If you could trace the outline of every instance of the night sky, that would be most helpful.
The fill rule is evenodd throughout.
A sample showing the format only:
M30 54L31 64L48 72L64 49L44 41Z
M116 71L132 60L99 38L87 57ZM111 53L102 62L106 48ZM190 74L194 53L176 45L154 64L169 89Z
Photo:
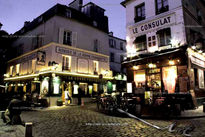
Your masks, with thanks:
M74 0L0 0L0 21L3 25L2 30L6 30L9 34L15 32L22 28L24 24L24 21L31 21L46 11L53 6L58 3L66 5L67 5ZM108 16L109 20L109 31L113 31L115 36L125 39L126 30L125 27L125 8L120 5L120 3L124 0L83 0L83 4L89 3L87 2L92 2L98 5L106 10L105 15Z

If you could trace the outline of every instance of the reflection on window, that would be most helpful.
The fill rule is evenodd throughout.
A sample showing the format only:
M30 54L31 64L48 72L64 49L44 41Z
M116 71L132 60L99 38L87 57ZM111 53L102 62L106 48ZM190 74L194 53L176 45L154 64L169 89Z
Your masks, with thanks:
M159 45L159 47L166 46L170 44L171 40L171 31L169 27L168 29L164 29L157 32L158 39Z
M136 47L137 51L142 51L147 49L146 40L146 35L144 35L139 37L138 37L134 40L133 44L137 46Z
M64 31L63 44L71 46L72 44L72 33L69 31Z
M169 0L156 0L156 14L159 14L165 12L169 10L168 1Z
M138 22L145 19L145 4L143 3L144 4L140 4L140 5L135 7L135 13L136 11L135 16L135 20L134 18L135 22Z

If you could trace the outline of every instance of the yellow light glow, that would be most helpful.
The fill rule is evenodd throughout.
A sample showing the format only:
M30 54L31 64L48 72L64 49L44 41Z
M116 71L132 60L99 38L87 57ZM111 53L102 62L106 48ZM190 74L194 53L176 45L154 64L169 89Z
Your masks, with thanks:
M139 66L133 66L134 71L135 70L138 70L139 68Z
M171 38L171 45L175 47L178 47L179 45L179 41L177 39L173 38L172 40Z
M130 41L130 37L128 36L126 36L126 41L129 42Z
M192 46L191 48L195 50L196 48L196 46Z
M170 60L169 63L169 65L174 65L176 63L172 60Z
M199 49L198 53L202 53L204 51L200 50Z
M135 45L129 46L131 45L127 45L126 47L127 51L127 57L133 57L137 55L137 51L136 53L137 50Z
M149 66L147 67L152 68L156 68L156 64L153 64L151 63L147 65Z

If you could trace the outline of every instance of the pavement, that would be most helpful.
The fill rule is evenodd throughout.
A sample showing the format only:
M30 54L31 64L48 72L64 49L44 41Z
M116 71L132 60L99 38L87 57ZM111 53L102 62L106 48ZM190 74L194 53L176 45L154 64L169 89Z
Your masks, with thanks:
M96 104L87 104L83 107L79 106L72 106L52 107L36 111L31 111L23 112L21 116L23 121L32 122L33 124L33 136L36 137L183 137L181 130L185 127L189 125L194 125L195 129L191 133L193 137L205 137L205 118L190 119L176 120L152 120L148 119L146 121L154 125L161 127L165 127L170 125L174 122L177 122L177 126L172 134L167 130L169 129L159 130L143 123L137 120L128 117L110 116L103 113L97 111Z
M24 127L21 125L5 125L7 124L3 123L3 121L1 118L0 121L0 137L25 137L25 127Z
M21 114L22 121L31 122L33 123L33 136L36 137L185 137L182 134L182 130L187 126L192 125L195 127L193 131L189 133L194 137L205 137L205 117L197 117L199 118L192 117L192 119L163 120L155 119L144 119L148 122L159 127L166 127L170 125L175 122L177 122L177 126L173 132L173 133L168 132L168 129L159 130L133 118L107 115L101 112L97 111L96 104L87 104L84 106L71 106L51 107L43 109L39 109L32 111L26 111ZM7 126L0 120L0 137L19 137L24 136L25 132L25 128L17 126ZM194 115L201 116L204 109L200 107L196 110L191 110L182 112L182 116L189 118L189 117Z

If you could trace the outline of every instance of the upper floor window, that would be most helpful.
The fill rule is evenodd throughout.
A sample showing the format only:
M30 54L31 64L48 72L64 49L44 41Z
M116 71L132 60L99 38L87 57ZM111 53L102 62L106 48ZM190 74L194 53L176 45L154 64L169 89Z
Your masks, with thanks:
M71 18L71 11L68 9L66 9L65 16L69 18Z
M123 50L124 50L123 46L123 42L120 42L120 49Z
M156 0L156 14L159 14L165 12L169 10L168 1L169 0Z
M36 49L42 46L43 44L43 35L39 34L35 36L32 40L32 45L33 49Z
M115 60L114 52L113 54L111 51L110 56L110 62L114 62Z
M99 40L95 39L94 42L94 50L93 48L94 52L98 52L99 44Z
M120 55L120 63L122 63L124 59L124 56L122 55Z
M170 28L166 28L168 29L163 29L158 31L157 34L159 46L160 47L169 45L171 41L171 32Z
M138 22L145 19L146 15L145 17L145 4L143 3L135 7L135 19L134 17L135 22Z
M71 61L71 57L69 56L63 56L62 69L63 70L65 70L70 71Z
M133 43L136 47L137 51L142 51L147 49L146 39L146 35L142 35L144 36L137 37L134 41Z
M110 47L115 48L116 46L116 41L112 39L109 39L109 43Z
M63 44L71 46L72 44L72 32L68 31L64 31Z

